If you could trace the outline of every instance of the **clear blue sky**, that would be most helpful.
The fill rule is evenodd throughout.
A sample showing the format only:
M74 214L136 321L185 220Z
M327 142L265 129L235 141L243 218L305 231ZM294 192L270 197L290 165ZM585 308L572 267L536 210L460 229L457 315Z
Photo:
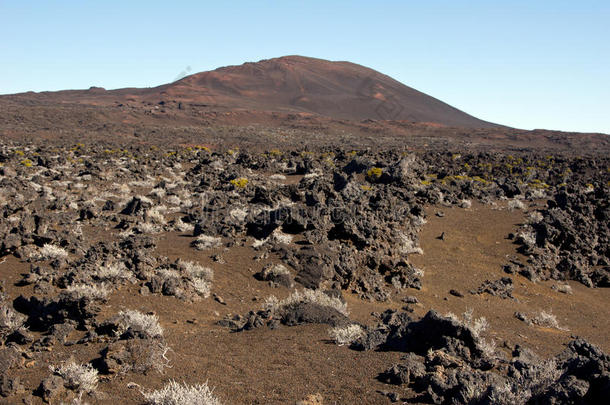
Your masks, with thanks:
M333 1L226 1L85 1L0 0L0 94L98 86L108 88L155 86L172 81L189 66L193 73L223 66L291 54L355 62L375 69L482 119L527 129L542 128L610 133L610 0L448 1Z

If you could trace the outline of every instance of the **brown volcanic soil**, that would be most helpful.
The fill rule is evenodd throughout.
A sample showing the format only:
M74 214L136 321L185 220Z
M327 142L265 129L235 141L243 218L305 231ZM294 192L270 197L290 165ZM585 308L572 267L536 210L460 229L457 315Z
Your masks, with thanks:
M327 325L282 326L274 331L265 327L237 334L214 324L226 313L242 313L259 305L263 298L273 294L281 298L289 293L286 288L273 288L253 277L270 259L259 262L252 260L256 252L247 246L201 252L188 247L192 238L176 233L158 235L157 254L194 261L213 268L215 273L213 291L224 299L226 306L210 298L196 303L186 303L172 297L140 296L136 287L126 287L113 294L98 319L104 319L125 308L157 313L171 349L172 366L163 374L153 372L146 376L130 374L99 382L98 392L104 393L94 403L141 403L139 388L127 388L128 383L134 382L146 390L160 387L170 379L195 383L208 380L225 404L283 404L302 399L309 394L320 393L327 404L376 404L391 403L376 390L396 389L376 381L375 376L400 359L402 352L358 352L328 342ZM524 218L522 211L509 211L475 203L471 209L439 207L428 207L429 220L419 236L425 254L410 259L425 271L423 291L410 290L384 303L369 302L347 295L351 318L362 323L374 323L371 312L401 307L400 297L407 294L416 296L421 302L415 308L415 315L422 315L430 309L459 314L471 307L475 316L485 316L491 324L486 336L495 340L500 347L521 344L543 355L559 353L572 334L585 338L606 351L610 350L607 337L610 333L609 311L610 289L588 289L577 283L569 282L575 294L567 295L549 289L553 282L534 283L516 275L515 301L486 295L478 296L468 294L468 290L476 287L486 279L494 280L502 276L501 266L510 257L517 255L516 248L505 236L515 231ZM19 372L27 390L33 390L49 373L47 364L58 364L71 355L78 361L87 362L97 358L103 344L67 346L55 345L41 355L43 360L30 364ZM32 294L31 286L18 287L13 284L28 267L14 258L8 257L0 266L0 277L7 281L7 292L12 296ZM513 317L515 310L532 314L542 310L552 311L566 331L529 326ZM460 299L447 293L451 287L466 295ZM210 258L218 252L227 263L219 264ZM89 229L91 235L105 235L101 230ZM447 214L442 218L432 215L440 209ZM436 238L443 231L447 234L444 242ZM9 404L19 401L21 397L11 397ZM39 403L41 398L33 397L34 403ZM413 393L401 392L408 398Z

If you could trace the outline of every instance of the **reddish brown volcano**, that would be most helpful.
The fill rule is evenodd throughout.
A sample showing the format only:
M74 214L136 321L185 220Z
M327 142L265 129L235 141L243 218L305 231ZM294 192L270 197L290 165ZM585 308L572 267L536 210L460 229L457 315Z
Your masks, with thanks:
M454 127L483 128L499 127L494 124L480 120L425 94L406 86L395 80L374 70L348 62L336 62L299 56L287 56L236 66L231 66L192 75L170 84L144 89L122 89L110 91L94 88L84 91L68 91L42 94L30 97L62 99L60 101L100 104L119 100L144 101L156 103L163 100L171 100L201 104L233 110L240 109L264 111L313 113L337 119L373 119L436 123Z
M451 126L468 127L489 127L495 125L479 120L436 99L406 86L391 78L371 69L348 62L336 62L299 56L284 57L222 68L212 71L192 75L172 84L158 88L174 98L204 99L211 103L254 109L309 112L341 119L389 119L439 123Z

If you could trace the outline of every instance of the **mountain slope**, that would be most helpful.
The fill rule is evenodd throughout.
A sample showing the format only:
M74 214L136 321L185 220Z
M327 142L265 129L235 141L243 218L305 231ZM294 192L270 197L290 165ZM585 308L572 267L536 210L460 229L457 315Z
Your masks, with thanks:
M418 91L374 70L348 62L336 62L300 56L287 56L236 66L224 67L211 71L194 74L172 83L152 88L129 88L107 91L100 88L37 93L25 93L0 97L31 103L75 103L93 105L108 105L127 102L157 103L170 101L199 104L224 110L238 110L312 113L336 119L361 120L367 119L386 120L399 120L440 124L453 127L476 128L495 128L500 126L473 117L443 102Z
M168 96L244 108L253 108L282 111L295 111L310 112L341 119L387 119L437 123L450 126L467 127L496 127L496 125L480 120L374 70L348 62L336 62L299 56L286 56L280 58L265 60L259 62L221 68L213 71L194 74L174 83L158 88Z

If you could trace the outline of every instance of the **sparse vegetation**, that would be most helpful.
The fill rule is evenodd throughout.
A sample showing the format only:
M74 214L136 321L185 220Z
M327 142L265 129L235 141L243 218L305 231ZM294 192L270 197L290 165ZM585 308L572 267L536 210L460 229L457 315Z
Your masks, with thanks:
M200 235L192 242L192 246L199 250L206 250L216 248L221 245L221 238L217 237L214 237L206 235Z
M65 291L65 294L71 297L76 300L84 299L98 301L104 301L107 297L109 295L109 291L105 284L94 285L78 284L73 284L75 285L68 286Z
M310 303L335 309L340 313L346 316L349 315L346 304L339 299L334 297L332 297L320 290L312 290L306 289L302 291L295 291L286 298L280 301L274 296L268 297L263 305L263 309L269 310L273 313L278 313L280 314L296 304L303 303Z
M413 261L438 273L427 261L439 250L419 259L409 255L423 253L419 243L449 249L456 255L468 255L473 245L457 245L481 226L480 220L463 229L453 226L455 217L497 215L502 219L520 217L489 209L486 204L528 211L521 229L512 228L496 239L505 248L528 256L508 254L505 268L521 309L545 307L547 297L568 302L583 298L588 289L569 285L573 279L599 288L608 284L607 255L607 158L558 156L544 160L533 151L510 158L499 152L470 150L454 160L448 151L439 151L424 130L430 148L347 152L333 145L310 152L283 149L263 155L260 148L225 154L226 144L214 146L214 152L201 148L171 145L175 150L138 145L119 148L96 141L86 146L19 146L24 155L15 154L16 146L0 145L1 271L24 273L9 282L10 299L0 297L0 360L13 362L6 376L26 376L25 391L7 396L10 403L29 397L35 376L48 374L46 359L73 351L73 366L54 367L45 387L51 390L71 375L69 370L96 371L115 381L142 381L132 374L148 373L155 379L173 365L176 375L198 366L182 364L193 343L204 343L210 336L218 345L209 354L211 362L248 338L233 338L219 328L244 331L265 327L256 337L276 344L275 337L323 331L305 326L286 331L288 325L329 324L328 338L351 349L399 351L400 362L383 382L403 385L387 395L415 392L438 401L514 403L527 400L543 402L557 391L596 386L588 374L571 368L586 363L605 371L601 351L583 345L554 362L539 359L524 350L571 334L534 328L506 331L506 313L490 314L494 329L487 333L488 322L469 311L460 317L418 316L445 296L448 304L501 299L491 292L494 280L475 290L464 290L481 284L477 278L436 291L438 277L425 278ZM560 322L568 322L575 336L586 333L567 304L558 318L547 310L517 315L529 325L561 329ZM200 387L177 383L149 393L148 403L203 402ZM557 279L548 295L536 296L522 277ZM62 403L87 392L83 383L67 382L70 392L46 397L50 403ZM371 300L353 309L362 326L347 318L347 305L342 298ZM344 349L326 345L330 356L346 362L337 367L354 367ZM512 345L503 354L495 350L495 333ZM417 298L399 302L407 288L418 288ZM115 401L133 401L131 396L110 388ZM268 136L292 136L300 130L287 127ZM295 350L291 354L319 359L320 354ZM92 402L106 400L101 393L82 397ZM169 333L176 353L175 360L164 337ZM428 219L434 234L419 232ZM272 287L283 299L270 296L258 311ZM357 358L364 366L375 353ZM285 354L270 345L271 357ZM27 157L34 163L29 170L21 162ZM1 388L20 385L3 379ZM222 380L223 394L233 373ZM452 209L471 205L477 212ZM190 243L198 250L180 251ZM274 402L278 396L268 395L263 400ZM362 396L364 402L382 400ZM327 401L338 400L332 391ZM473 235L485 239L487 232Z
M526 208L525 204L521 201L516 199L513 199L508 202L507 206L509 210L525 210Z
M193 287L195 289L196 293L205 298L209 297L211 288L211 283L213 279L214 274L212 269L205 267L199 265L191 262L181 262L180 265L186 272L190 276Z
M98 371L89 364L84 365L82 364L78 364L72 361L59 366L51 366L49 367L52 372L62 378L64 382L64 386L68 389L78 392L82 392L87 393L96 391L98 380Z
M220 400L213 394L213 390L208 387L207 383L195 385L180 384L172 380L161 389L148 392L142 392L147 404L152 405L221 405Z
M366 172L368 178L376 180L380 179L383 173L383 169L378 167L373 167L369 169L368 168L367 173Z
M39 260L45 260L64 259L68 257L68 254L66 250L60 247L49 244L44 244L42 248L39 251L37 258Z
M478 338L480 348L487 356L493 356L496 349L495 341L491 340L487 341L481 337L482 333L486 331L489 327L489 323L485 317L473 318L473 309L471 308L462 314L462 319L451 313L447 314L448 317L457 321L472 331L474 337Z
M249 183L248 179L244 178L238 178L230 180L230 183L236 188L241 189L245 188L248 184Z
M163 328L160 326L157 315L144 314L138 311L132 310L126 310L124 311L120 311L117 316L116 323L118 326L117 334L121 335L129 329L132 329L145 336L151 338L163 338Z
M542 310L531 318L531 322L535 325L548 328L552 328L560 330L568 330L560 326L555 315L549 312Z
M364 335L364 330L360 325L356 324L352 324L344 327L339 326L330 329L329 332L330 337L339 345L348 345L352 343Z
M25 317L18 313L14 311L12 307L8 303L4 302L0 299L0 342L3 342L6 337L8 336L22 327L23 327L25 321Z
M115 262L101 266L97 268L94 274L94 278L102 282L106 282L115 283L125 281L134 281L134 277L132 273L127 269L123 263L119 262Z

